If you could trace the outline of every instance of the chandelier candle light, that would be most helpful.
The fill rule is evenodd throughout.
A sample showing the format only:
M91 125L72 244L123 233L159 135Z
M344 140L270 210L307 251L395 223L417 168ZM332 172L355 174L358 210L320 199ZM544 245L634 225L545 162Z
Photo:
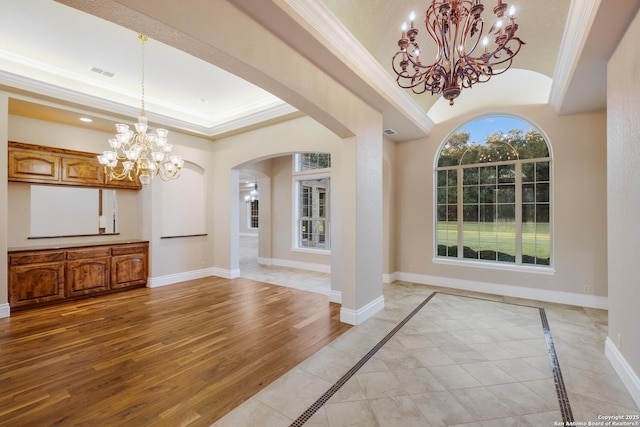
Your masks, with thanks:
M393 71L397 74L396 82L401 88L409 89L418 94L429 92L433 95L440 94L453 105L463 88L471 88L473 84L488 81L492 76L504 73L512 64L513 58L525 43L515 36L518 26L515 22L515 7L498 0L493 10L496 20L485 34L485 22L481 16L484 10L481 0L433 0L425 13L425 23L427 31L436 44L437 50L434 63L427 65L421 64L419 44L416 40L418 29L414 28L415 13L411 12L409 28L405 22L402 27L402 35L398 42L399 50L392 58Z
M126 124L116 124L116 138L109 139L111 150L97 156L98 160L103 166L110 179L121 180L127 179L134 180L137 175L143 187L147 186L155 175L159 175L164 181L175 179L179 177L184 161L180 156L171 155L172 145L167 142L168 130L159 128L153 133L149 133L147 118L145 114L144 91L144 43L148 40L147 36L140 34L138 36L142 43L142 102L140 115L135 126L135 134Z

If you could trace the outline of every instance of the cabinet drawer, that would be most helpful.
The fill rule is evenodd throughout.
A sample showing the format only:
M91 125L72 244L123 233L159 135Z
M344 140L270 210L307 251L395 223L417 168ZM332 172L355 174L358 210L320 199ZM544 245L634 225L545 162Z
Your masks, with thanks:
M64 261L65 257L65 251L39 251L37 252L28 252L24 253L10 254L10 265L22 265L42 263Z
M144 243L138 244L129 244L113 246L112 249L112 255L121 255L141 253L146 253L148 245Z
M67 260L87 259L91 258L108 257L111 249L108 245L103 247L97 247L82 249L67 250Z

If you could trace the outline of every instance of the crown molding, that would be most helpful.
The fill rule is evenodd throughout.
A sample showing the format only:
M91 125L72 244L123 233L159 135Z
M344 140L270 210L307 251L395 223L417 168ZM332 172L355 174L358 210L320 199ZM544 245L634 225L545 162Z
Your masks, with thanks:
M147 110L146 114L149 120L155 124L206 137L211 137L251 126L297 112L299 110L281 101L277 103L270 102L259 105L255 104L251 106L254 111L240 116L240 111L236 111L236 117L212 126L204 126ZM99 110L116 115L136 117L140 114L139 108L73 90L2 70L0 70L0 84L14 89L27 92L84 106L92 110ZM43 101L43 103L52 106L53 104ZM58 108L68 108L57 105Z
M553 82L550 93L549 102L554 108L557 113L559 113L563 102L583 49L586 37L592 25L599 7L601 0L572 0L556 64Z

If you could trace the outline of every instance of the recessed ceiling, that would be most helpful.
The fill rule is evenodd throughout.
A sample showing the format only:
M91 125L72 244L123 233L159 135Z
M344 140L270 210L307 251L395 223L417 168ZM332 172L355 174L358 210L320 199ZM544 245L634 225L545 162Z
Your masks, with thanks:
M49 95L73 102L90 104L92 99L108 100L106 107L113 106L108 111L134 117L138 114L127 114L141 110L142 76L142 43L133 31L51 0L3 0L0 20L0 84L37 92L46 87ZM297 111L266 91L215 66L155 40L148 40L144 46L144 77L145 109L158 121L168 122L176 128L207 136L232 130L227 124L235 122L240 126L254 124L256 120L268 120ZM255 121L243 119L255 116Z

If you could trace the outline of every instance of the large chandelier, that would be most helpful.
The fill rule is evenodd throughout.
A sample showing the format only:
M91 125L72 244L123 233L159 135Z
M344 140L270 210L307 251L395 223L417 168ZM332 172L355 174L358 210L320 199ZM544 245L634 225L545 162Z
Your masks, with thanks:
M144 92L144 44L148 40L147 36L140 34L138 36L142 43L142 81L141 112L135 127L135 133L125 124L116 124L117 133L115 138L109 139L111 150L104 151L102 155L97 156L98 160L103 166L110 179L121 180L127 179L132 180L138 177L143 187L147 186L157 174L164 180L171 180L179 177L184 161L180 156L171 155L172 145L167 142L168 130L159 128L153 133L146 133L149 129L145 113Z
M515 36L518 26L515 22L515 7L498 0L493 10L496 20L485 34L485 23L481 16L484 10L481 0L433 0L426 12L425 22L427 31L436 44L437 50L434 62L428 66L421 63L419 46L416 40L418 29L414 28L415 13L411 13L409 29L405 22L402 27L402 35L398 42L399 50L393 57L392 62L393 69L397 76L396 81L400 87L411 90L418 94L429 92L433 94L442 94L451 106L464 88L470 88L474 84L488 81L492 76L504 73L512 64L513 58L525 43Z

